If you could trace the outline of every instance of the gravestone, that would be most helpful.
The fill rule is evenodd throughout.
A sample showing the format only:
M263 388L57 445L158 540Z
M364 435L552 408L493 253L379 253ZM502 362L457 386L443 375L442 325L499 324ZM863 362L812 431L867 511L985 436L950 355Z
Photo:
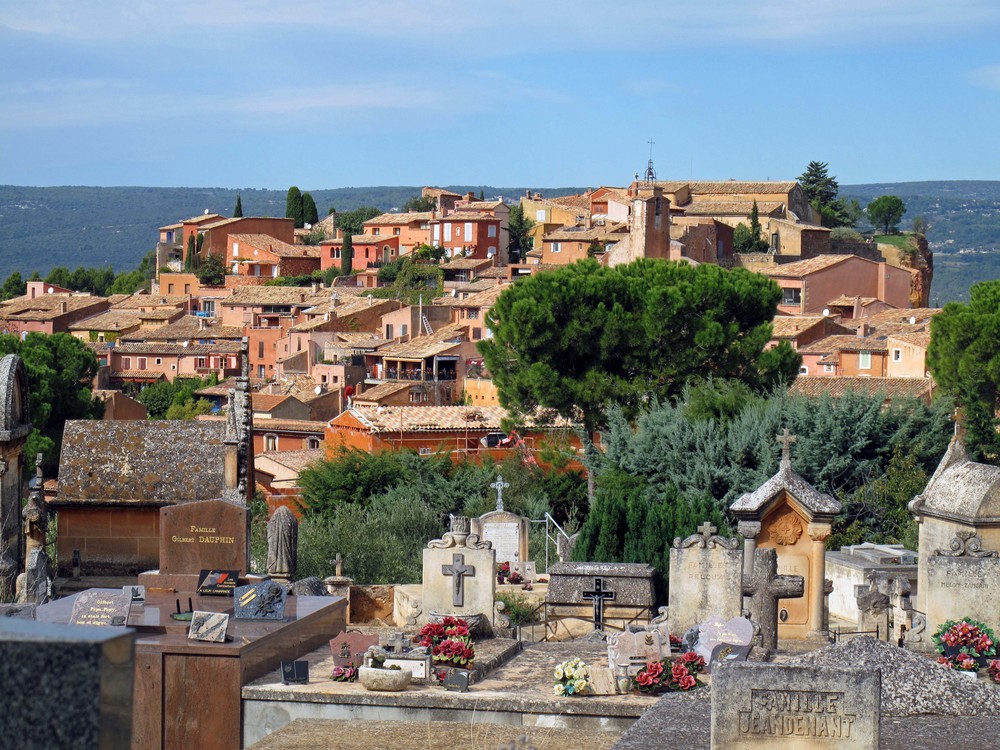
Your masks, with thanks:
M891 598L889 589L890 583L887 574L872 570L868 576L868 585L858 585L855 592L858 612L858 623L857 632L875 634L881 641L891 641L893 635Z
M693 650L704 658L706 663L710 662L713 651L720 645L747 646L751 645L754 634L753 624L745 618L741 617L732 618L727 621L718 616L714 616L699 625L699 636Z
M195 592L205 570L236 571L242 575L248 574L249 558L249 512L245 506L227 500L217 499L178 504L160 509L159 570L142 573L139 577L139 583L151 589L171 589L181 592Z
M750 611L752 620L760 627L762 648L773 651L777 648L779 613L779 599L803 597L804 584L801 576L777 575L777 554L773 548L755 550L753 571L751 575L743 577L743 594L750 599Z
M495 552L488 542L481 542L477 535L470 533L470 523L467 517L452 517L452 529L439 540L432 540L423 551L423 609L432 620L449 615L468 618L479 615L492 625L496 586L495 566L496 562Z
M653 566L637 563L560 562L550 568L550 578L545 600L550 609L550 615L560 618L579 618L579 624L566 619L558 625L566 629L567 633L557 632L556 637L584 635L594 629L593 622L599 614L603 624L611 624L614 629L624 629L626 623L646 623L653 617L655 600L653 577L655 572Z
M121 589L113 590L90 589L79 594L73 605L70 621L71 625L110 626L120 626L124 627L127 623L131 605L131 597L125 594Z
M293 580L297 571L298 537L298 520L287 506L282 505L275 510L267 525L267 542L268 546L266 568L268 574L275 580L287 582Z
M283 586L270 580L235 588L234 597L234 618L242 620L284 620L285 602L287 593Z
M720 663L731 663L746 662L750 653L753 649L753 645L734 645L726 643L720 643L714 647L708 660L706 672L710 674Z
M33 603L37 605L43 605L51 599L50 593L52 580L50 575L51 569L48 556L43 548L35 548L30 551L25 573L18 577L17 603Z
M716 536L716 528L707 522L698 528L699 533L683 539L676 538L670 551L669 604L669 624L671 631L678 635L712 615L718 615L725 619L738 617L742 610L742 551L737 540Z
M92 628L0 618L0 685L6 686L3 709L0 713L0 745L25 750L56 748L99 748L103 750L128 750L132 740L133 631L124 629Z
M483 540L491 543L496 554L496 563L525 561L529 558L528 546L530 519L502 510L497 510L485 514L477 518L471 519L471 532Z
M927 629L932 635L943 622L967 617L984 622L996 626L1000 610L995 593L1000 591L1000 557L997 550L985 549L976 535L967 531L958 533L948 548L936 550L925 562L928 592L925 598Z
M711 747L715 750L776 750L820 747L832 750L878 750L880 735L881 674L878 668L844 668L742 663L723 663L712 674Z
M534 561L525 561L523 562L511 562L510 567L511 573L518 573L524 582L535 583L538 577L536 565Z
M662 659L670 649L664 650L660 632L656 629L637 632L626 632L609 634L607 638L608 654L608 660L610 667L625 667L637 663L644 664Z

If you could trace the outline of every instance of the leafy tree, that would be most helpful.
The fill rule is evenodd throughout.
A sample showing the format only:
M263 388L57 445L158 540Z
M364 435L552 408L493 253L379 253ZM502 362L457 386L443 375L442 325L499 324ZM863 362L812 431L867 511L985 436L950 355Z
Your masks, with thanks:
M97 372L97 361L92 351L80 340L66 333L47 334L28 333L23 341L16 335L0 335L0 356L12 353L18 354L24 361L28 377L30 416L34 429L26 444L25 453L31 461L38 452L43 453L46 471L54 471L57 465L65 421L69 419L99 419L103 414L103 403L93 398L91 391L92 382Z
M341 252L341 275L348 275L352 272L353 256L353 242L351 233L345 232Z
M925 235L929 229L929 224L926 218L923 216L918 215L913 218L912 223L912 230L915 235Z
M353 211L338 214L337 219L337 226L342 229L345 235L352 234L352 235L363 234L363 226L364 222L378 216L382 213L378 208L370 207L362 207Z
M233 213L233 218L243 218L243 210L241 200L241 196L238 192Z
M51 269L49 273L45 278L45 283L66 288L69 288L70 276L69 270L64 267L58 266Z
M733 248L735 253L751 253L754 243L753 236L749 227L745 224L741 222L734 228L733 237Z
M227 270L222 261L217 255L209 254L205 260L200 265L195 273L200 283L209 286L222 286L225 282L225 277Z
M205 415L211 412L211 404L206 398L194 399L189 397L183 403L177 404L172 404L166 411L165 418L171 420L191 420L200 415Z
M295 228L302 228L304 224L303 203L302 195L298 187L293 186L288 189L286 197L286 212L285 217L293 219Z
M21 296L26 293L26 283L23 279L19 271L13 271L10 275L4 282L0 290L0 300L6 300Z
M304 224L315 225L318 221L318 214L316 205L314 200L309 192L302 193L302 204L303 220Z
M426 244L422 244L415 247L411 254L414 259L419 260L439 260L445 257L445 249L441 247L436 247Z
M519 203L511 207L508 220L509 232L509 254L511 262L523 261L526 254L532 247L529 233L535 224L533 220L525 216L523 208Z
M602 408L607 401L621 402L631 414L650 399L678 395L689 380L710 376L740 378L753 388L766 388L781 379L794 380L800 359L787 345L764 352L771 335L771 321L781 294L775 282L739 268L731 271L712 265L692 266L643 258L629 265L609 268L589 259L525 279L502 293L486 319L494 335L478 344L498 388L502 405L513 411L531 412L538 406L549 407L568 417L581 418L589 432L604 423Z
M418 196L410 197L403 205L402 210L405 212L428 212L436 209L436 202L431 196Z
M1000 280L979 282L971 287L969 303L949 302L931 322L931 340L927 358L928 366L942 391L952 396L963 407L967 446L974 457L1000 465L1000 420L997 416L1000 403Z
M884 195L875 199L868 204L866 211L869 219L873 225L883 227L885 234L898 232L898 225L906 211L905 204L898 196L890 195Z

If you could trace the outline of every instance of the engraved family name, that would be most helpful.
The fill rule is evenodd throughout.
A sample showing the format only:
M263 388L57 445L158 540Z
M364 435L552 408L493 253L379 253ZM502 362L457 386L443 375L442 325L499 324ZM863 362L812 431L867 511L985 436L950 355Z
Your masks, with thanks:
M172 535L170 538L173 543L192 543L197 542L203 544L234 544L237 538L233 536L223 536L217 535L217 529L213 527L207 527L189 526L189 532L193 536L184 536Z
M835 739L850 738L856 715L843 712L844 693L839 692L790 691L784 690L751 690L751 710L739 712L739 730L743 735L792 736Z

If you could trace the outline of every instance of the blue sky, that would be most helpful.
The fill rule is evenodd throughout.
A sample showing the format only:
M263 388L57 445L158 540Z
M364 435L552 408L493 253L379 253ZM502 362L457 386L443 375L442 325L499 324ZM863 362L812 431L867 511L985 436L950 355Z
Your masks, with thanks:
M17 0L0 5L0 183L26 185L143 185L318 189L370 185L467 184L557 186L623 185L646 166L650 138L660 179L788 179L799 175L810 160L826 161L842 184L937 179L1000 179L1000 4L993 0L729 0L622 2L579 0L411 1L145 0Z

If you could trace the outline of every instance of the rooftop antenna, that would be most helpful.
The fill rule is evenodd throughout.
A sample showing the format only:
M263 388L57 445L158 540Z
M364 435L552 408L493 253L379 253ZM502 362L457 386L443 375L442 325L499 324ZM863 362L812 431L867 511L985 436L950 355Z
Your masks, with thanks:
M648 142L650 146L650 152L646 172L645 170L644 179L647 183L651 184L656 181L656 174L653 166L652 153L652 148L655 142L651 139Z

